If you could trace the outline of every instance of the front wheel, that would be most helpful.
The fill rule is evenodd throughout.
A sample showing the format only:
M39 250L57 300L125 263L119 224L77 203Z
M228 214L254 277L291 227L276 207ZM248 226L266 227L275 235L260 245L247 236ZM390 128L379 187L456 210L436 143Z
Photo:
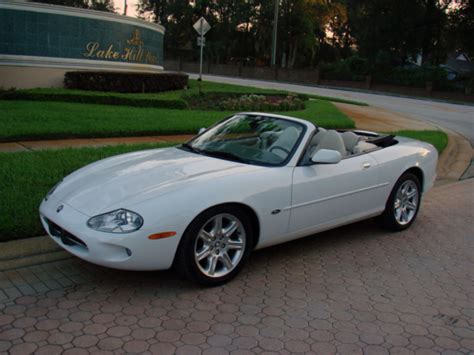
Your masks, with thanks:
M404 173L396 183L388 199L385 210L382 215L378 216L376 220L383 228L394 231L399 231L407 229L415 221L421 202L421 186L418 177L411 173Z
M200 284L208 286L215 286L227 282L238 274L246 261L253 246L253 229L248 216L242 209L232 206L219 206L205 211L195 218L185 232L178 250L176 264L178 271L186 277Z

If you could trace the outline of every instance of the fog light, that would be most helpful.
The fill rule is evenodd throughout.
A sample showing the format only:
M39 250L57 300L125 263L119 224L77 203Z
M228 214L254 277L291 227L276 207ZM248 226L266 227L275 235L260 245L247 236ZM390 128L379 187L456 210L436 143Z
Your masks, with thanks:
M131 250L127 248L126 249L126 254L130 257L132 254Z

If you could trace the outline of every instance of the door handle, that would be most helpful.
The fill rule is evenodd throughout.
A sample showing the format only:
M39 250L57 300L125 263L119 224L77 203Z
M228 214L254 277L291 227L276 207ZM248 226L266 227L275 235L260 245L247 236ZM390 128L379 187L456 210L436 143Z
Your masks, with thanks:
M364 162L366 163L363 163L363 168L366 169L370 168L371 166L372 165L368 162Z

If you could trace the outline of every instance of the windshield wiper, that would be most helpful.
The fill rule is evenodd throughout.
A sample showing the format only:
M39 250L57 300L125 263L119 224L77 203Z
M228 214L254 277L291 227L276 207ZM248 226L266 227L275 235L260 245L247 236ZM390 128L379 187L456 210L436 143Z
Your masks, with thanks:
M243 163L248 164L248 161L232 153L223 151L214 151L202 150L201 153L214 157L227 159L230 160Z
M248 164L248 161L232 153L223 151L218 151L201 149L197 149L192 146L188 143L184 143L180 145L185 149L198 154L201 154L213 157L226 159L234 161L243 163Z
M188 143L185 143L181 144L181 146L182 147L190 151L197 153L201 153L201 150L195 148Z

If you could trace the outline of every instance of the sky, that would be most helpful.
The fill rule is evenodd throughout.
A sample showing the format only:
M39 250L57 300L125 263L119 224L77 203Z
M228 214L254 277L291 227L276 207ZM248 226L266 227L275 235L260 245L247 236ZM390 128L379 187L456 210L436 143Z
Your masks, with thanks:
M138 2L138 0L127 0L128 7L127 12L127 16L136 17L137 15L136 9L136 5ZM114 5L117 10L117 13L122 14L123 14L124 0L114 0Z

